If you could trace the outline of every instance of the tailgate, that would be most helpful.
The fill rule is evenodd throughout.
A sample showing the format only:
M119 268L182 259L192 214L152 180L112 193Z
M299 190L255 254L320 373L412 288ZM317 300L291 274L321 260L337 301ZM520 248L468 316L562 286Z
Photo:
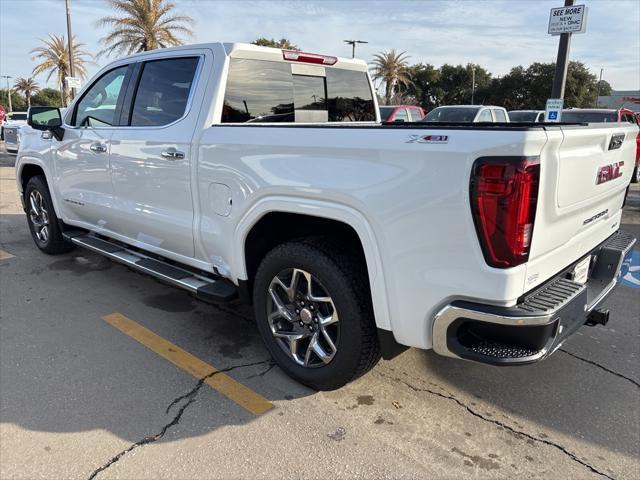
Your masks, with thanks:
M541 173L538 205L527 271L525 290L532 288L583 256L615 232L619 227L622 203L635 163L637 126L627 123L591 124L587 126L562 126L547 128L548 140L541 154Z

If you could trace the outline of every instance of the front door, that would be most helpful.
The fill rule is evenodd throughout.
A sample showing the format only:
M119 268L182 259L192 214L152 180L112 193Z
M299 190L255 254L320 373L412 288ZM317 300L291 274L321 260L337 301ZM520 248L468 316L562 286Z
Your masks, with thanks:
M199 56L184 57L174 57L144 62L141 66L135 94L128 117L127 125L115 129L111 138L111 152L110 157L114 190L118 215L117 232L135 241L139 246L160 253L168 252L189 257L194 257L193 224L193 208L191 184L191 172L192 156L191 143L198 113L197 108L189 108Z
M69 117L63 139L54 150L53 157L55 167L56 183L62 203L61 207L63 219L83 222L90 226L109 230L113 223L112 207L114 200L114 193L111 180L109 153L113 125L117 123L128 67L122 66L105 73L87 90L76 104L73 112Z

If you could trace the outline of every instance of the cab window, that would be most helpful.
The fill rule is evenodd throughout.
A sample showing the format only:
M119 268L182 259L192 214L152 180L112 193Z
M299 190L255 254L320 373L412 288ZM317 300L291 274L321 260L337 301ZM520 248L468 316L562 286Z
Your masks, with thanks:
M491 115L491 111L488 109L484 109L479 115L476 121L479 122L493 122L493 119Z
M186 58L174 58L148 61L144 64L136 93L132 111L130 126L162 126L167 125L183 117L185 113L199 58L194 56Z
M108 72L98 79L87 91L77 105L72 124L77 127L85 126L94 127L98 127L111 126L117 124L117 118L116 113L120 104L125 90L123 86L128 67L122 66Z
M496 122L507 122L507 119L505 114L503 110L495 109L493 109L493 113L495 117Z

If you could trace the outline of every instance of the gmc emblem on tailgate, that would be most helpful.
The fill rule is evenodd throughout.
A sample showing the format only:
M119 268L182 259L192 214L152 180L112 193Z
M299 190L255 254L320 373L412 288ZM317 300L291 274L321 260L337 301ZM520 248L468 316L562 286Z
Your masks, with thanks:
M612 180L621 177L623 173L622 172L621 167L624 166L624 161L620 161L612 164L606 165L599 167L596 178L596 185L598 185Z

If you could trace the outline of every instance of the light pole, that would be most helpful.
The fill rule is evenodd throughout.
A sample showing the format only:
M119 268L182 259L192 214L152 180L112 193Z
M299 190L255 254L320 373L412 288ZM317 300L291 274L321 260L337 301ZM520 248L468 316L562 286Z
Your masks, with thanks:
M598 80L596 96L595 107L597 108L598 106L599 96L602 78L603 72L603 68L601 68L600 71L599 80Z
M12 112L12 108L11 91L9 83L9 79L13 78L12 76L4 75L0 78L5 78L6 80L7 88L8 104L9 112Z
M66 15L67 27L68 43L69 65L69 71L70 77L74 77L74 69L73 48L72 33L71 29L70 6L69 0L66 0ZM75 88L71 88L72 99L75 95Z
M472 66L472 89L471 104L474 105L474 101L475 85L475 75L476 67L474 66Z
M355 50L356 44L364 44L369 43L368 41L356 40L344 40L344 42L352 46L352 58L355 58Z

